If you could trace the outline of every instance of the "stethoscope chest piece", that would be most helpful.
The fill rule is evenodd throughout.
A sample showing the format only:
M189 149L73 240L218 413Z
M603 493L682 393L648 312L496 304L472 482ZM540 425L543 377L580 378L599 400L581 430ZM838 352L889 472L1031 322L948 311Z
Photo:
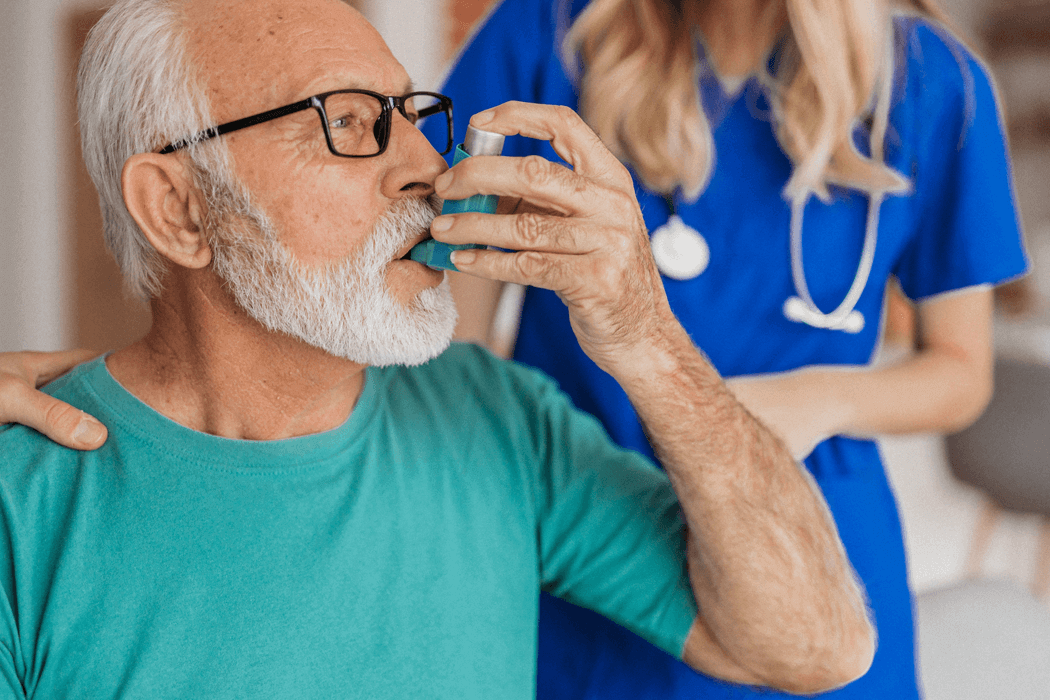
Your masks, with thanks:
M692 279L704 272L710 262L710 249L704 237L697 231L688 225L678 215L672 215L667 222L652 233L650 241L654 259L661 273L669 278L682 281Z
M864 317L859 311L852 309L844 315L826 314L819 311L798 296L791 296L786 301L783 307L783 313L788 320L798 323L803 323L815 328L844 331L853 335L863 330L865 323Z

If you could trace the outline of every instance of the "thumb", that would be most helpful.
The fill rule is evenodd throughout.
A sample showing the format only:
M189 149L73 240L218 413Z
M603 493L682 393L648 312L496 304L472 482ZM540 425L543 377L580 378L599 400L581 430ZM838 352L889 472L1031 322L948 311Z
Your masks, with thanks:
M96 449L104 443L109 433L99 421L70 405L36 390L25 384L11 382L0 391L0 422L16 422L35 429L56 442L73 449L88 450Z

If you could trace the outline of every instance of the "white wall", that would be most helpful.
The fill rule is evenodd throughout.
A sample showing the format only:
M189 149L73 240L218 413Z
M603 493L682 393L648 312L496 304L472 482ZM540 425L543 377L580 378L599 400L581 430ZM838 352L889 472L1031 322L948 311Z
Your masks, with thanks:
M444 0L365 0L358 3L365 15L382 34L395 57L401 62L419 89L434 89L443 73L443 47L447 32Z
M0 351L28 347L47 349L63 347L67 340L67 263L64 235L64 179L60 170L56 135L62 127L56 119L57 73L61 60L57 13L61 0L6 0L5 22L0 23L0 136L0 289Z
M19 23L17 12L9 12L6 22L0 23L0 350L9 347L9 341L13 342L19 326L19 306L15 300L20 288L20 279L14 274L18 267L15 263L19 255L16 247L20 242L14 235L14 221L18 215L17 200L14 194L17 186L16 169L13 165L19 158L18 144L13 135L13 125L17 122L18 103L9 98L18 93L21 82L21 73L14 69L19 60L19 47L14 41Z

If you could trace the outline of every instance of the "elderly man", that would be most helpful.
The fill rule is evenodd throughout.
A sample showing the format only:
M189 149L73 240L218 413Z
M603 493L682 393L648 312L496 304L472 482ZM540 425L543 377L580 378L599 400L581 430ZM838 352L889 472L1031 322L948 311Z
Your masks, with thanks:
M407 75L362 16L335 0L125 0L110 10L90 36L80 71L79 106L85 156L103 202L107 239L132 287L151 297L154 325L142 341L76 369L47 390L108 424L109 440L97 452L70 451L21 426L0 432L0 592L2 697L120 697L529 698L534 688L537 598L541 588L607 615L710 674L807 693L840 685L865 671L874 649L864 601L821 500L782 446L735 402L668 310L627 173L571 111L512 103L473 118L484 129L550 140L574 170L539 160L475 158L451 170L414 124L421 113L446 119L442 97L413 94ZM612 446L593 421L575 412L546 379L465 345L447 348L456 316L443 275L404 256L429 234L447 242L479 241L503 249L458 253L454 262L467 273L556 289L569 306L582 347L632 396L667 474ZM522 200L516 214L434 217L433 197L462 198L480 191Z

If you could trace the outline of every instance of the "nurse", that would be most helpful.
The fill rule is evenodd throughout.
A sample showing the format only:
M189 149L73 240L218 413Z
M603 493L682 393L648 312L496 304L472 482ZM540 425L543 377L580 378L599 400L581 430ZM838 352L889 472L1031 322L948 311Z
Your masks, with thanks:
M987 71L945 26L941 12L924 0L902 5L866 0L502 0L477 29L440 89L454 99L459 141L469 115L511 99L574 107L633 171L655 257L674 311L747 407L781 435L823 489L857 573L866 585L879 635L879 649L869 674L827 698L918 699L913 618L898 512L873 434L960 430L979 415L991 393L991 286L1026 272L999 110ZM539 698L782 698L702 677L609 621L547 596L541 607ZM596 415L619 444L652 455L647 439L623 391L583 354L575 340L564 305L549 291L531 288L526 291L514 357L551 374L578 406ZM917 307L918 351L893 367L869 368L880 339L885 290L892 277ZM465 277L455 281L466 333L484 339L498 290L484 280ZM544 143L509 137L503 155L557 157ZM461 271L483 275L484 269L460 265Z

